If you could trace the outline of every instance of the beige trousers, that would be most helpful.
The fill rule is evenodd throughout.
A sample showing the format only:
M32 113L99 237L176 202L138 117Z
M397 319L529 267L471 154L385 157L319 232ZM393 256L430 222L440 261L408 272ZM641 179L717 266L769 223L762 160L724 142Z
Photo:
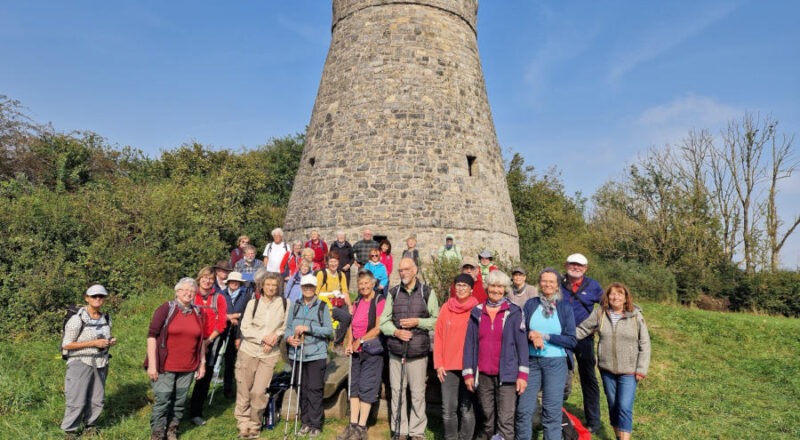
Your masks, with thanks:
M280 356L277 352L266 358L255 358L239 350L235 367L235 375L237 386L236 404L234 414L237 421L237 426L240 431L260 429L262 418L268 402L266 391L270 384L275 366Z

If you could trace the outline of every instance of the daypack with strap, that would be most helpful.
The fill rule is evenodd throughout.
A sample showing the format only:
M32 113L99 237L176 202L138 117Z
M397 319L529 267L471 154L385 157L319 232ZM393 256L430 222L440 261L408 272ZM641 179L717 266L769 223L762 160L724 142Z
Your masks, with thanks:
M79 312L85 308L76 304L73 304L68 307L65 313L65 316L62 325L62 335L61 340L63 341L65 335L66 325L69 320L75 315L81 313ZM80 329L78 333L78 337L82 333L87 323L83 318L79 316L79 319L81 323ZM108 313L103 313L102 316L104 322L110 326L111 322ZM63 360L68 360L69 356L69 350L64 350L62 347L61 351Z
M386 348L386 344L385 337L381 331L377 337L366 341L361 345L363 351L369 354L374 355L380 354L384 352ZM368 315L368 324L367 329L368 331L375 327L377 320L377 305L383 295L379 294L375 294L372 300L371 299ZM361 295L356 300L354 306L357 306L362 300L363 302Z
M591 434L583 425L579 419L570 413L564 408L562 406L562 440L591 440Z
M323 322L323 314L328 312L327 307L327 302L317 299L320 303L318 307L318 321L321 326ZM300 309L303 305L303 299L299 299L295 301L293 309L292 318L292 322L296 319ZM333 335L329 335L328 339L332 338Z
M163 335L167 330L167 328L174 316L178 307L174 299L173 300L168 301L168 311L160 330L159 335ZM199 307L194 304L190 304L191 312L202 322L203 317ZM160 345L156 350L157 356L159 348L166 349L167 338L165 337L156 338L161 340ZM145 370L149 369L149 358L146 354L143 364Z

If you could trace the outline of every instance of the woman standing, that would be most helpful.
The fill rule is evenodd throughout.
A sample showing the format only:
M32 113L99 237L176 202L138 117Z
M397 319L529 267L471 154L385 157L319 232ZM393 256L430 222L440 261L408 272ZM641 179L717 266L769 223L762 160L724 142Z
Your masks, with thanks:
M325 264L325 258L328 253L328 246L326 242L321 239L318 230L314 229L309 233L309 239L304 246L314 251L313 263L314 262L313 270L320 270L324 268Z
M474 393L467 389L462 379L464 347L470 313L479 302L472 296L473 278L466 274L459 274L454 281L456 296L448 299L441 309L435 325L433 358L434 368L441 384L442 402L442 415L445 440L472 440L475 426L474 403Z
M261 430L261 420L268 403L265 391L270 385L275 365L280 357L279 343L284 334L287 312L286 300L277 294L280 274L272 272L267 272L266 268L261 268L253 275L257 293L261 292L260 298L251 299L244 310L240 327L240 335L241 339L236 364L236 375L237 389L235 413L240 438L258 438Z
M206 341L203 335L207 325L199 308L192 304L198 286L195 280L187 277L180 280L175 287L175 300L167 302L157 308L149 325L147 344L147 373L152 383L155 400L152 408L151 421L151 440L164 440L165 433L169 440L177 439L177 428L183 416L189 388L194 378L199 378L205 376L205 367L204 356Z
M647 374L650 358L650 344L649 333L641 309L633 304L632 295L624 284L615 282L609 286L601 300L601 308L596 312L591 314L577 329L578 340L599 333L598 363L609 410L609 418L617 439L630 440L632 429L634 399L637 385Z
M102 285L96 284L88 288L84 296L87 305L81 308L66 321L62 343L62 352L67 360L65 383L66 406L61 428L65 433L67 438L78 438L78 430L82 421L84 425L84 434L90 434L96 431L95 424L103 409L105 383L108 371L109 348L117 342L111 335L111 322L108 314L102 313L101 309L108 294Z
M327 264L327 268L320 271L316 274L317 283L316 292L321 300L327 302L331 309L331 314L334 321L336 330L334 344L336 346L341 346L348 330L352 319L352 306L346 279L343 273L338 270L339 264L339 258L337 252L331 252L326 256ZM340 355L344 350L343 349L339 351Z
M392 272L393 266L393 259L391 253L391 244L388 239L384 239L380 242L379 246L381 257L380 261L383 263L387 270L390 277Z
M477 392L484 417L484 424L478 438L486 440L498 434L505 439L513 439L515 434L515 425L514 416L517 405L518 396L525 392L528 382L528 347L521 309L506 299L505 295L510 289L511 281L505 273L494 270L487 278L488 291L486 301L472 309L464 349L464 381L468 390ZM474 280L470 274L461 274L464 276Z
M536 409L538 392L542 390L542 420L544 431L544 440L560 440L562 435L561 429L563 397L567 371L571 368L572 350L576 344L574 315L570 304L562 300L559 283L560 275L555 269L545 268L539 275L539 297L528 300L524 307L525 324L529 341L529 386L519 399L516 417L516 439L531 439L533 415Z
M299 361L292 373L294 383L300 383L299 397L302 425L299 434L314 437L321 433L323 420L323 390L325 373L327 366L327 343L333 332L332 324L326 303L316 297L317 278L312 275L306 275L301 279L302 299L291 304L285 332L289 348L289 359Z
M300 281L302 277L309 274L313 274L311 268L313 264L305 260L301 260L297 271L290 278L286 285L284 296L288 301L293 302L301 298L301 292Z

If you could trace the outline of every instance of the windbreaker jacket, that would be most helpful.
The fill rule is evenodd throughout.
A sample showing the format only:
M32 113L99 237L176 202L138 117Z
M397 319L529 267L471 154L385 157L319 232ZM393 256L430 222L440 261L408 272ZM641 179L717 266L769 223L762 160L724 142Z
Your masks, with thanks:
M577 339L582 339L596 333L600 335L597 349L598 367L614 374L638 374L646 376L650 361L650 342L649 333L639 306L634 306L634 311L625 313L614 327L608 314L608 310L599 310L588 317L577 329Z
M305 333L304 345L301 362L305 362L322 359L327 359L327 351L328 341L333 333L331 314L326 303L315 296L310 306L306 306L302 298L291 303L288 313L285 334L287 338L293 336L295 327L302 325L309 327L309 331ZM300 355L300 345L296 348L288 347L289 357L292 361ZM319 308L324 308L320 313Z
M561 330L561 334L548 334L549 342L565 349L566 353L568 367L571 371L573 368L572 356L573 350L577 343L576 334L576 326L572 306L562 299L556 302L556 312L560 322ZM526 337L529 330L530 332L530 318L537 310L541 304L540 299L537 297L528 300L525 304L523 311L525 319ZM528 349L526 346L526 354Z
M507 301L509 307L503 316L502 324L503 328L499 370L499 377L501 382L512 383L519 379L527 380L529 371L527 334L524 315L519 307ZM479 355L479 330L482 317L489 319L489 314L484 312L485 303L476 306L471 310L467 331L464 349L463 368L462 374L464 378L475 377L480 373L477 371Z

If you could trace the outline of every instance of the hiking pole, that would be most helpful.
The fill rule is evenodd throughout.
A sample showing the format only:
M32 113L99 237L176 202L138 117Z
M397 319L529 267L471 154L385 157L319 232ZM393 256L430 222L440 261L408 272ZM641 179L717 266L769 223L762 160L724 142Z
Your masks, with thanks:
M293 434L296 438L298 430L297 429L299 417L300 399L301 390L302 382L303 358L304 354L304 333L302 336L301 334L300 353L299 370L298 374L297 387L297 399L295 417L294 434Z
M296 385L295 375L298 359L297 353L297 349L295 347L295 356L292 363L291 376L290 380L290 384L289 391ZM288 429L289 417L291 406L291 393L290 391L287 404L287 408L285 422L284 436L284 440L288 440ZM298 400L299 402L299 395Z
M397 413L395 421L395 431L393 437L394 440L398 440L400 437L400 429L402 409L403 394L405 394L404 386L406 360L408 349L409 342L404 340L403 347L403 351L401 359L400 387L396 409L397 407Z
M215 364L213 368L213 373L211 383L213 386L211 393L209 397L209 405L212 403L215 391L218 387L218 384L222 360L225 354L228 342L228 336L226 335L224 340L220 351L217 356Z

